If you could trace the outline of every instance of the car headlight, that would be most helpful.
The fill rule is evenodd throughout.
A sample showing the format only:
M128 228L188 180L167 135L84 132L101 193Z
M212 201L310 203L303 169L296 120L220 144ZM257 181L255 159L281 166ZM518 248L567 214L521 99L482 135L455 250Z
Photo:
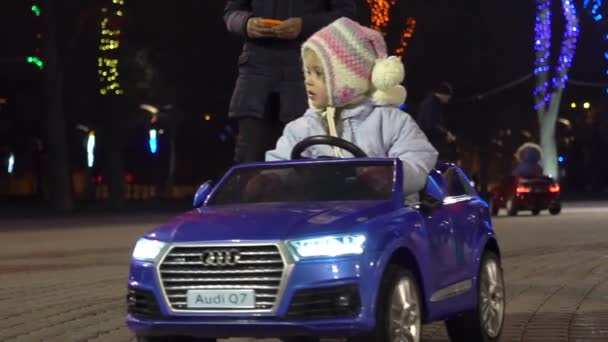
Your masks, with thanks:
M303 258L314 257L331 257L345 255L358 255L363 253L366 239L365 235L343 235L341 236L330 236L291 241L289 242L290 246L294 249L298 256Z
M133 251L132 257L137 260L144 261L155 261L157 257L161 252L167 244L163 242L149 239L145 238L140 238L137 242Z

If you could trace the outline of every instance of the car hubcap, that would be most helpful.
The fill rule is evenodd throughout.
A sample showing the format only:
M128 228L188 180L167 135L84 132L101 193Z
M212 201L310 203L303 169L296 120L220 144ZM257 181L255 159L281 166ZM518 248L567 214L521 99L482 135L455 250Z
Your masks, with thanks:
M419 299L412 280L407 278L402 278L394 289L391 297L389 318L390 320L390 342L418 342L420 339L420 328L421 323L420 318L420 306Z
M482 272L480 276L480 284L481 310L482 326L486 333L492 338L498 337L502 327L505 305L505 300L502 273L496 260L489 259L485 264Z

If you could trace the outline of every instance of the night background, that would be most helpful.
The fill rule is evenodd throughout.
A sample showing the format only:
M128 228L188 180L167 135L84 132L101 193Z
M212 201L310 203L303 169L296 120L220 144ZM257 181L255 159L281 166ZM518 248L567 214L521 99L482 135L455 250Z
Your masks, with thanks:
M175 2L132 0L37 1L7 0L0 5L0 31L3 37L0 58L0 202L9 207L26 203L51 203L56 209L67 208L55 189L70 187L75 203L108 202L121 208L126 201L159 198L189 200L202 181L220 176L232 165L236 124L227 118L228 105L236 77L242 39L227 32L222 17L225 1L180 0ZM538 122L533 103L535 1L404 0L392 2L389 22L383 29L390 49L394 54L407 27L412 34L401 54L406 65L407 111L415 117L416 108L429 89L444 79L455 87L455 96L447 112L448 124L457 137L460 161L464 170L487 187L508 174L513 166L513 153L524 141L538 141ZM606 93L608 61L604 56L608 48L606 20L595 20L588 1L576 1L581 30L567 86L562 97L556 136L564 192L577 193L602 193L607 184L602 146L606 146ZM560 3L554 1L552 58L556 60L565 23ZM120 30L118 49L99 50L106 29ZM358 18L363 25L372 26L369 2L358 1ZM100 68L100 58L118 59L116 81L107 81L113 70ZM93 131L95 138L94 160L90 166L86 146ZM157 132L156 152L150 145L149 130ZM157 117L141 107L145 103L159 110ZM64 154L54 143L64 139L67 148ZM107 22L102 21L120 5L121 16L110 16ZM44 63L41 68L26 58L37 57ZM115 82L121 84L103 94L104 87ZM174 171L169 172L173 155Z

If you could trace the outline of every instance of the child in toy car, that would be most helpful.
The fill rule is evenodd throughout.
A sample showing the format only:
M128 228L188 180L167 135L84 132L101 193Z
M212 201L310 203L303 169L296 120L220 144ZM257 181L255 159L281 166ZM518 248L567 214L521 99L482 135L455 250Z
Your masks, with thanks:
M405 194L417 193L423 188L429 172L436 164L438 153L412 118L397 107L405 101L406 91L401 84L405 74L402 62L394 56L388 56L385 41L381 34L346 18L341 18L313 35L302 45L302 56L305 74L305 81L310 107L303 116L289 123L278 141L275 149L266 153L266 161L290 160L293 147L299 142L310 136L328 135L341 138L358 146L370 157L397 157L403 161L404 175L403 185ZM311 158L327 156L334 157L353 157L352 153L335 146L314 145L304 151L301 155ZM391 175L377 174L379 169L370 168L360 172L361 177L371 180Z

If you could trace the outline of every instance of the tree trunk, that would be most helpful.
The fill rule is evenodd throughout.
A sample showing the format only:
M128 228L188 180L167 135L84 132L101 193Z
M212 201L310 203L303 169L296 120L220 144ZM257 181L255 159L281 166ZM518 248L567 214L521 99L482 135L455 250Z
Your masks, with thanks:
M124 130L123 128L120 108L123 108L116 99L108 98L103 98L104 106L102 113L105 117L103 129L103 136L99 144L105 144L103 149L105 152L105 172L109 189L109 195L110 205L115 209L122 209L126 206L125 191L123 149L122 151Z
M43 21L45 36L43 48L43 56L45 64L43 78L43 86L46 120L45 124L48 178L47 177L50 204L53 209L64 212L72 211L73 207L73 202L70 175L70 170L66 131L66 123L63 110L63 70L60 64L56 42L56 19L52 0L45 2L43 17Z
M552 94L550 103L546 111L541 115L539 115L540 137L540 143L543 150L543 163L544 173L556 179L559 179L559 172L557 150L555 138L555 128L559 109L563 91L563 88L560 88Z
M173 191L174 179L175 175L176 159L176 138L177 140L176 131L177 128L175 124L174 127L171 127L170 136L170 149L168 174L165 185L165 195L167 198L171 198Z

